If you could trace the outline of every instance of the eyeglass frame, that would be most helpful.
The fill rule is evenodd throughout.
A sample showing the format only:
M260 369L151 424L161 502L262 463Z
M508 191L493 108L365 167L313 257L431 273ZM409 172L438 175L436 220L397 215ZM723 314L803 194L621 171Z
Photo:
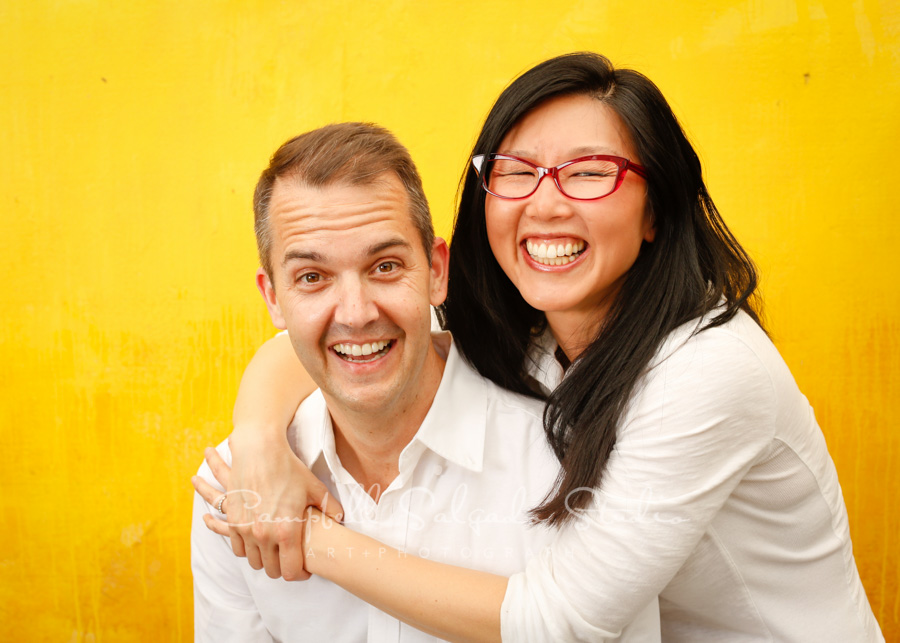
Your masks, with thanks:
M498 198L509 200L518 200L527 198L533 195L539 187L542 180L547 176L551 176L555 185L561 194L567 198L580 201L592 201L601 199L609 196L616 192L624 181L625 176L629 170L647 180L647 169L623 157L611 155L591 155L575 158L550 168L540 166L529 161L515 156L492 153L475 155L470 159L476 172L481 179L482 186L486 192ZM606 194L598 197L583 198L571 196L564 191L559 180L559 170L575 163L592 160L599 160L613 162L618 168L615 184L612 190ZM533 190L526 195L513 197L499 195L489 189L488 184L488 177L482 171L485 163L497 160L511 160L523 163L538 171L538 178Z

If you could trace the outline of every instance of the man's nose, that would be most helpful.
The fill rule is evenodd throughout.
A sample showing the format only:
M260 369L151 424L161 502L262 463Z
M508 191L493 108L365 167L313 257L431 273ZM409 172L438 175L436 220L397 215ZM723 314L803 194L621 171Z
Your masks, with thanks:
M335 323L345 326L355 328L361 328L378 319L379 315L377 306L371 295L370 288L362 279L348 279L341 282L334 318Z

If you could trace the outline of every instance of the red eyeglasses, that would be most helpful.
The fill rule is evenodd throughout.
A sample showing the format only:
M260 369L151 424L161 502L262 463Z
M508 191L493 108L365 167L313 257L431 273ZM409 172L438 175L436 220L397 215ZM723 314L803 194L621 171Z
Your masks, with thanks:
M522 199L532 195L546 176L551 176L558 190L568 198L579 200L596 200L612 194L621 186L628 169L647 180L646 168L621 157L608 155L593 155L576 158L550 168L542 167L521 158L500 154L473 155L472 163L482 182L484 188L490 195L505 199Z

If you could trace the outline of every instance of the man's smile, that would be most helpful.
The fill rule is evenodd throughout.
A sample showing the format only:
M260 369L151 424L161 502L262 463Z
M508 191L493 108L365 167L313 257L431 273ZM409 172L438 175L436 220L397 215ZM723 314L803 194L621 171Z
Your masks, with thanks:
M390 351L394 344L394 340L380 340L382 341L369 342L360 344L354 343L340 343L336 344L331 347L340 358L346 361L357 363L363 363L372 362L382 358Z

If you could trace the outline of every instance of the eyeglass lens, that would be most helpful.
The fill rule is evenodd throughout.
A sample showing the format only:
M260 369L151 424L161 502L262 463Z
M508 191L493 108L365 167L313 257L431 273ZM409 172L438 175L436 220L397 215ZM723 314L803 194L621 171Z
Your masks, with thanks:
M614 190L619 170L617 163L604 160L585 160L568 165L558 171L559 182L564 194L570 197L580 199L592 199L605 196ZM497 159L488 163L485 174L488 178L488 187L491 192L501 197L520 198L531 194L536 188L539 177L538 170L521 161L509 159Z

